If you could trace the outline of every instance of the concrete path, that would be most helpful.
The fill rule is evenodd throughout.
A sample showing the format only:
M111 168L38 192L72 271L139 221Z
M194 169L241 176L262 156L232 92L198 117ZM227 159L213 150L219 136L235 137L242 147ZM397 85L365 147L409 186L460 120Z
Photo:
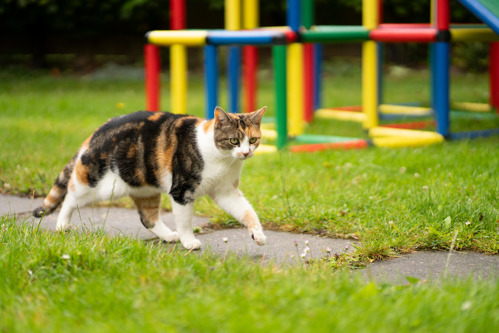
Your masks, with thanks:
M321 258L328 253L335 254L354 250L354 243L349 240L326 238L310 235L269 231L265 231L268 241L266 246L257 246L250 237L246 229L226 229L213 231L209 228L203 227L209 224L209 219L196 216L192 223L203 231L197 236L203 244L203 250L223 255L229 250L235 253L248 256L262 262L274 262L278 264L291 264L300 262L300 257L307 244L310 250L306 257ZM402 257L373 263L361 272L367 279L372 279L378 282L407 283L406 276L424 280L429 279L439 280L443 275L461 277L467 277L472 274L475 278L499 275L499 255L490 256L469 252L454 252L450 254L446 252L417 252ZM156 237L143 227L135 210L111 207L84 207L73 214L72 225L77 228L87 229L102 228L111 235L130 235L145 240L151 240ZM8 215L15 215L38 224L49 230L55 230L58 211L40 220L31 216L31 211L42 204L42 199L32 199L0 194L0 216ZM161 218L170 228L175 229L172 213L163 213Z

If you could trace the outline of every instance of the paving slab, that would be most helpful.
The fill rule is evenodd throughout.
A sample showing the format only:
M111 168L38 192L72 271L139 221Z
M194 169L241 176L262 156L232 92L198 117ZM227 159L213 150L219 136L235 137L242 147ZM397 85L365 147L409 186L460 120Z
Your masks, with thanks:
M486 278L490 276L499 276L499 255L488 255L472 252L425 251L420 251L389 260L376 262L368 266L362 273L366 277L380 283L387 282L401 284L408 283L407 277L416 278L422 280L426 280L439 281L446 277L466 278L471 277L475 279Z
M306 253L306 257L321 258L329 251L333 254L353 250L355 243L349 240L326 238L311 235L269 231L265 231L267 238L267 245L259 246L254 243L246 229L233 229L213 230L202 228L207 231L196 236L203 242L202 251L211 251L223 257L229 251L237 254L252 257L255 261L292 264L302 262L300 256L308 244L310 251ZM360 272L367 280L373 280L381 283L385 282L396 283L408 283L406 276L423 280L440 280L445 276L466 278L470 276L474 278L493 276L499 276L499 255L487 255L471 252L441 252L423 251L410 254L389 260L374 262ZM145 240L152 240L156 237L142 226L136 210L112 207L88 206L74 212L71 224L76 228L85 229L102 228L111 235L130 235ZM42 203L42 199L34 199L0 194L0 216L8 215L14 215L37 224L46 229L55 230L58 211L42 219L37 219L31 216L31 211ZM171 229L175 229L173 214L165 212L161 214L161 218ZM206 218L195 217L192 225L203 227L210 221Z
M252 240L247 229L224 229L212 233L197 235L204 247L217 254L224 255L228 251L241 255L244 255L262 262L267 262L271 261L277 264L291 264L303 262L302 255L306 258L321 258L327 255L328 251L333 254L353 250L352 241L348 240L327 238L304 234L280 232L267 230L265 234L267 238L267 244L264 246L259 246ZM308 247L309 251L305 252Z
M139 215L137 211L133 209L127 209L115 207L95 206L86 206L74 211L71 220L71 227L79 229L95 230L101 228L111 235L131 235L143 240L154 239L156 236L147 230L140 221ZM58 210L51 214L40 219L34 218L31 214L32 210L42 204L43 199L34 199L2 195L0 198L0 216L7 214L15 215L37 224L44 228L55 231L58 213ZM171 229L176 229L173 214L164 212L160 216L163 222ZM200 226L208 224L209 219L195 216L193 220L193 226Z

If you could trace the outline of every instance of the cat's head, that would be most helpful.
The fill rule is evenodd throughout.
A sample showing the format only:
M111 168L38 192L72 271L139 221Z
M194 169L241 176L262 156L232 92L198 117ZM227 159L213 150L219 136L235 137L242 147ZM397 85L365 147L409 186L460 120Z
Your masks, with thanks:
M221 108L217 106L215 110L215 117L214 134L215 144L218 150L225 154L229 154L234 158L243 160L252 156L259 145L261 140L261 133L260 128L262 117L266 110L266 106L252 113L238 114L227 113Z

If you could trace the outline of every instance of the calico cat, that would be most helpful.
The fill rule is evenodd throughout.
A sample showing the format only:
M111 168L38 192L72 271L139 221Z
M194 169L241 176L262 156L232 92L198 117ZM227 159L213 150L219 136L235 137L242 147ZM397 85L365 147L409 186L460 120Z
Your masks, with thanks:
M105 200L129 195L136 204L142 224L161 239L168 242L180 241L186 249L199 249L202 243L194 237L192 225L194 199L207 194L224 210L246 226L257 245L264 245L266 241L260 222L254 210L238 188L240 174L244 160L251 157L260 143L261 136L260 125L266 107L254 112L245 114L228 114L221 107L216 107L214 120L204 120L197 117L160 112L141 111L111 119L92 134L82 145L77 153L59 175L42 205L32 212L36 218L52 213L62 202L62 207L57 220L57 230L62 231L68 229L73 210L94 200ZM161 193L167 193L171 200L177 231L170 230L159 218Z

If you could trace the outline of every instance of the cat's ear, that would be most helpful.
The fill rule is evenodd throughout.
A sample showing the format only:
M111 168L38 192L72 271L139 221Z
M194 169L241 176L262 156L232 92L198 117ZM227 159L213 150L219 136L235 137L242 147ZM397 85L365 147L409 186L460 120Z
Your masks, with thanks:
M263 116L267 108L266 106L265 106L260 109L251 113L250 114L250 118L253 124L260 126Z
M214 113L215 115L215 126L220 127L224 124L229 124L231 120L230 116L224 111L221 107L217 106Z

